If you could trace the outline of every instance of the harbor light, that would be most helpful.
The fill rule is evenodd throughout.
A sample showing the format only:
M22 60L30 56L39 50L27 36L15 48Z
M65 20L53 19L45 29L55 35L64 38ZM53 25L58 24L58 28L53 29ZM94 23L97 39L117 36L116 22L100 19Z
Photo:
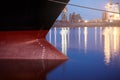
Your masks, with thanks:
M87 21L89 20L84 20L85 23L89 22Z

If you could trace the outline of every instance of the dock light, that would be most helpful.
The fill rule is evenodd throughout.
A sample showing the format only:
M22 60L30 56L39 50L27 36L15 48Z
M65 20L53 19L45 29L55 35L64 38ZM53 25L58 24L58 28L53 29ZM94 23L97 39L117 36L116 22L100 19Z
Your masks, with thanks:
M85 23L89 22L87 21L89 20L84 20Z

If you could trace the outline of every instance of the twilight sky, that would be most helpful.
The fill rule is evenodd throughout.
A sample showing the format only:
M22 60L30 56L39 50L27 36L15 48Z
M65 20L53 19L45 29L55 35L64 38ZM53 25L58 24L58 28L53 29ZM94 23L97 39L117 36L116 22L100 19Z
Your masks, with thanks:
M68 14L74 12L77 14L80 14L83 19L85 20L89 20L97 18L101 18L102 16L102 12L100 11L91 10L77 7L72 6L68 5L67 6L68 10ZM105 10L105 5L110 1L108 0L70 0L70 2L68 3L75 4L82 6L90 7L100 9ZM120 0L113 0L113 3L117 3L118 1L120 7ZM60 15L59 18L57 19L60 19Z

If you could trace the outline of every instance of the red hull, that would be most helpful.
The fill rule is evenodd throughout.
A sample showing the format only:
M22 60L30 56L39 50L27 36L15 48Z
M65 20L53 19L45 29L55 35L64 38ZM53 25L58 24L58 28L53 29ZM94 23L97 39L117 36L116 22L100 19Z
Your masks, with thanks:
M59 51L49 43L46 41L45 37L48 31L49 30L39 30L37 31L6 31L0 32L0 59L67 59L67 57L65 56Z

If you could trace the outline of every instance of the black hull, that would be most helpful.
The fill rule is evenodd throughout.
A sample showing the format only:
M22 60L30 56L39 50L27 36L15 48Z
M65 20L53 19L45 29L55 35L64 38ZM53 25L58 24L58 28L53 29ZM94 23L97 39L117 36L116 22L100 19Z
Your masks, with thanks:
M1 9L0 14L0 29L1 31L6 30L12 30L10 31L17 30L49 30L55 21L56 19L64 8L65 6L65 5L52 2L51 2L47 0L35 0L29 1L31 0L26 0L22 1L20 0L14 1L16 0L11 0L9 1L3 1L1 2L0 11ZM69 1L67 0L59 0L57 1L62 1L67 3Z

